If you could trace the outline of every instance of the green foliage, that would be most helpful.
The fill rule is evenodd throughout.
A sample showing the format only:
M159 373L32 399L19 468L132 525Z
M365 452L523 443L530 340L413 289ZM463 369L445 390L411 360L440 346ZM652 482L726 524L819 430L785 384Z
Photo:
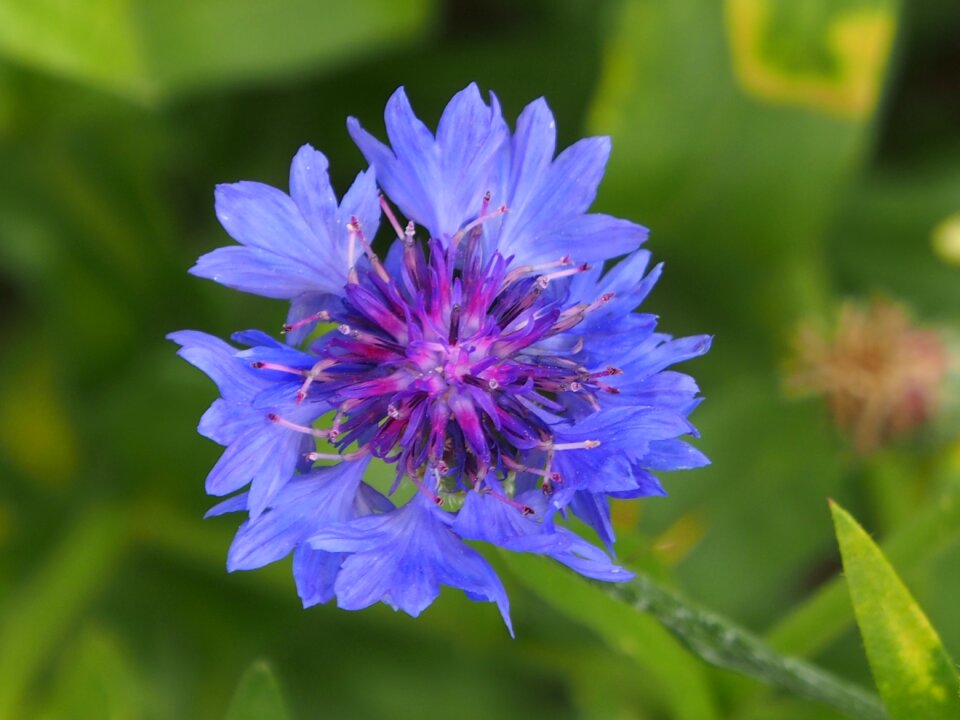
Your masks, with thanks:
M842 297L888 293L911 307L918 321L957 334L960 285L942 224L960 211L960 108L951 87L960 10L951 0L909 4L886 0L533 0L529 2L266 0L0 0L0 720L88 717L158 720L222 717L237 692L253 694L230 709L250 713L276 683L254 668L239 692L236 683L256 657L274 658L290 718L428 719L438 717L825 720L851 697L870 682L870 668L855 630L823 500L834 496L857 514L907 581L955 658L960 647L956 600L960 587L960 458L955 397L931 425L868 461L852 456L819 403L788 398L781 392L795 320L826 320ZM188 326L223 335L250 326L278 330L283 304L240 295L186 275L196 256L228 240L211 212L213 184L243 178L285 185L288 159L306 141L327 152L340 192L362 165L342 126L349 113L376 130L389 92L402 83L429 124L452 93L473 80L496 92L510 118L539 94L549 99L563 146L587 132L612 134L613 153L596 209L627 216L652 228L649 250L668 267L646 306L670 333L712 332L714 351L690 366L707 399L693 416L712 467L662 478L670 497L614 507L620 561L659 583L626 588L618 598L537 557L495 555L510 593L517 640L510 640L494 610L449 591L416 622L383 606L360 613L299 606L288 564L230 576L223 567L237 516L204 520L203 479L219 452L194 429L215 391L207 380L177 359L163 335ZM946 688L945 655L934 654L929 676ZM899 591L873 591L890 615Z
M289 717L285 709L277 681L269 666L264 661L257 661L247 669L240 681L226 716L226 720L287 720Z
M418 34L432 13L432 0L415 0L399 3L382 0L360 0L340 4L295 0L279 10L271 0L172 0L160 3L137 0L99 0L79 4L63 0L9 0L0 5L0 51L18 61L84 81L141 100L151 100L177 93L231 83L259 81L325 66L332 67L361 54L366 47L409 41Z
M853 606L876 683L893 720L911 720L917 718L948 720L960 716L960 675L928 620L881 551L849 513L834 503L831 508Z

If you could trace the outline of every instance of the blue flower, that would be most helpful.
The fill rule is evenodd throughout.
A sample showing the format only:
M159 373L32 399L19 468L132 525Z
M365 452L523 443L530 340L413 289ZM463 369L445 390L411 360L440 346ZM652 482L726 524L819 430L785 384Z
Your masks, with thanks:
M669 367L708 351L709 336L674 339L656 330L656 317L635 312L661 275L641 246L648 232L630 221L589 213L610 149L607 138L583 139L555 157L554 119L542 98L524 109L512 134L493 95L487 104L473 84L451 99L434 134L416 118L402 88L387 103L387 146L349 119L349 132L370 164L339 203L330 186L325 157L306 145L293 159L290 194L253 182L219 186L216 214L239 244L203 256L191 272L241 290L290 301L286 345L253 330L234 336L241 349L196 331L173 333L183 357L212 377L222 392L200 423L200 432L227 448L206 482L209 493L222 496L250 487L219 504L210 513L248 512L227 557L229 570L256 568L293 553L296 584L305 606L333 600L348 610L382 602L416 617L436 598L443 584L461 589L472 599L494 602L510 627L507 595L492 568L465 539L551 557L588 577L614 582L631 576L599 548L563 525L571 512L590 525L609 550L615 541L608 500L665 494L653 471L700 467L708 460L683 439L697 434L687 417L700 401L695 381ZM362 478L373 459L393 465L393 484L376 490ZM396 237L384 260L371 247L383 213ZM322 320L326 332L307 335Z

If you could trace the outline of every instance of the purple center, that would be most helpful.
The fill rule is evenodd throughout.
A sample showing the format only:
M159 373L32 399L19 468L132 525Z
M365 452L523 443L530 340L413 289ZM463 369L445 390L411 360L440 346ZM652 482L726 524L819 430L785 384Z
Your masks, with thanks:
M397 479L407 476L440 504L439 493L476 489L491 470L504 477L519 470L539 476L545 493L563 479L549 467L555 450L572 449L554 443L550 425L567 413L566 394L576 393L579 407L598 409L597 392L617 392L600 379L619 372L615 367L592 373L573 360L579 348L577 335L556 338L579 323L585 315L613 298L609 293L590 303L565 304L565 292L554 281L588 269L565 258L540 266L512 267L497 251L484 260L478 231L469 229L444 247L437 241L429 242L429 257L407 230L397 276L391 277L355 228L370 260L370 270L352 270L342 306L324 316L340 325L312 346L319 358L298 396L303 400L311 387L337 408L331 430L322 433L345 455L369 454L397 465ZM595 447L593 440L575 444L577 448ZM346 453L355 442L359 449Z

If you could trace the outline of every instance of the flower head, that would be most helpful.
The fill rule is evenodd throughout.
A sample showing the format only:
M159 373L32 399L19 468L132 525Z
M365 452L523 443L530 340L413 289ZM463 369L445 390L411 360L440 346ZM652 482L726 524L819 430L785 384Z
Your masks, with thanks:
M934 415L941 401L949 364L944 342L935 331L914 326L903 308L889 301L876 300L866 310L847 303L840 310L836 329L832 338L810 325L802 326L795 339L796 369L790 381L795 388L824 395L837 425L850 435L855 450L862 455L870 454L892 440L917 428Z
M556 128L543 99L526 107L511 134L494 96L487 105L473 84L450 100L434 135L415 117L402 88L387 103L388 147L350 120L349 131L370 164L339 204L330 186L325 157L306 145L293 159L290 194L252 182L218 187L217 216L238 245L203 256L192 271L234 288L291 301L286 345L254 331L234 336L242 350L195 331L173 334L183 356L218 382L222 396L203 417L200 432L228 447L206 485L217 496L250 487L212 510L248 512L229 556L230 569L255 568L293 552L296 582L305 606L337 597L339 606L354 610L381 601L415 616L432 602L442 584L462 588L471 598L496 602L509 626L507 599L499 580L484 558L462 541L475 539L516 551L548 555L587 576L610 581L630 578L606 553L564 527L561 519L571 512L593 527L605 545L615 542L607 499L664 494L652 471L697 467L707 460L682 438L696 433L686 417L699 401L694 380L667 367L707 351L708 336L675 339L657 332L655 317L634 312L659 277L660 265L650 270L645 228L624 220L589 212L610 149L607 138L583 139L554 158ZM362 480L372 458L393 465L393 484L382 494ZM372 249L381 211L397 236L384 260ZM300 347L318 321L327 331ZM408 484L413 498L395 506ZM620 257L620 262L605 271L603 262Z

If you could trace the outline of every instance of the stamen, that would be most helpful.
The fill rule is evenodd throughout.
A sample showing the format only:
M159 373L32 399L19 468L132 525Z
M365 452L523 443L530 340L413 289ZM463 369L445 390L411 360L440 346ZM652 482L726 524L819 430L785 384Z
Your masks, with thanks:
M502 205L496 210L489 213L483 214L463 227L455 234L451 240L451 245L456 246L465 235L475 228L479 227L484 223L506 214L508 211L507 205Z
M404 233L392 209L386 200L385 195L381 194L379 196L379 201L381 208L388 219L395 232L398 239L403 240L404 238Z
M579 442L564 443L554 444L551 446L554 451L560 451L584 449L593 449L600 446L601 442L598 440L586 440Z
M443 499L437 494L433 492L423 484L421 480L411 474L409 477L417 489L427 497L431 499L434 504L439 507L443 505ZM436 477L436 468L433 468L433 471ZM436 479L439 483L439 478Z
M557 271L545 275L541 275L537 280L537 284L545 289L550 281L588 271L592 268L589 265L585 263L573 268Z
M403 236L404 242L407 247L414 245L415 229L415 225L413 221L409 221L404 231Z
M568 308L560 313L555 324L550 330L554 333L563 332L579 324L587 314L596 310L604 305L616 296L614 293L610 292L602 295L596 300L589 304L581 304ZM574 353L578 352L582 347L582 338L578 343L578 347L574 349Z
M609 366L602 371L587 374L587 378L595 378L622 375L624 371L620 369L613 366Z
M535 510L529 506L518 502L498 492L491 492L492 497L520 511L525 518L535 514Z
M359 241L363 248L375 271L383 281L389 283L391 279L379 258L373 250L365 236L357 216L353 216L347 226L349 233ZM351 247L351 259L352 257L352 245ZM354 263L351 262L351 268Z
M330 316L329 312L322 310L308 317L293 323L284 324L281 329L281 334L285 334L309 324L320 321L326 321L330 320Z
M287 429L325 439L329 436L329 430L321 430L291 422L281 417L275 413L268 413L267 419L276 424Z
M541 469L525 465L518 462L510 457L504 456L503 458L503 462L505 466L512 470L536 475L545 478L549 478L551 475L550 471L546 469Z
M354 452L339 454L312 452L306 453L304 457L310 462L323 461L352 461L366 456L369 452L367 448L361 448Z
M329 358L318 361L310 370L306 375L306 379L296 394L296 404L302 403L305 398L310 387L315 380L324 380L331 379L323 371L337 362Z
M491 198L491 194L489 190L485 192L482 201L480 215L482 216L486 214L488 210Z
M253 369L262 369L288 373L303 376L307 374L306 370L291 367L275 363L260 361L255 361L249 364Z
M566 255L556 261L535 265L527 265L518 267L507 274L501 286L501 290L526 276L537 273L557 267L564 267L568 265L572 262L570 256Z

